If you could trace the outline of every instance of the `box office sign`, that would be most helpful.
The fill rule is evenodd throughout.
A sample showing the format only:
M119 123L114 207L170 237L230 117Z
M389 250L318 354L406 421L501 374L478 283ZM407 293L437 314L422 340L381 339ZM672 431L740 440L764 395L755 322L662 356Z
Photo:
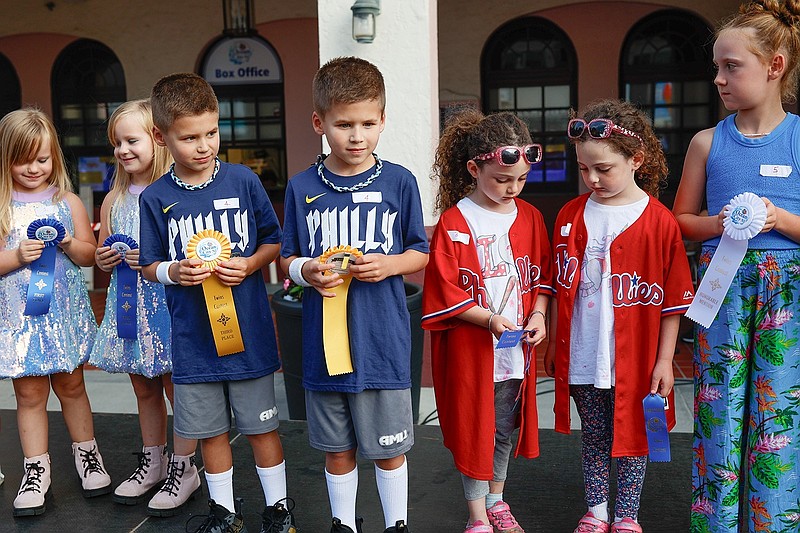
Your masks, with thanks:
M213 85L236 85L278 83L282 82L282 74L279 60L274 50L265 41L255 38L224 38L213 45L207 53L202 72L202 76Z

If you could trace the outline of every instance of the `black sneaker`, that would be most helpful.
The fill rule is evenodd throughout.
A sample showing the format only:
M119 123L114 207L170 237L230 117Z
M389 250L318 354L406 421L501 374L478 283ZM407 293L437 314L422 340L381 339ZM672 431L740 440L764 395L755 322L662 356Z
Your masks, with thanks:
M295 520L292 512L295 506L294 500L287 497L275 503L274 505L266 507L262 514L262 525L260 533L298 533L295 524ZM286 507L281 503L286 501Z
M403 520L398 520L395 525L385 529L384 533L410 533L410 531L405 524Z
M240 497L235 500L235 512L231 512L223 506L218 504L213 500L209 500L209 512L204 521L200 524L198 528L191 530L189 528L191 522L198 518L202 518L202 515L192 516L187 520L185 530L188 533L247 533L242 516L241 508L243 501Z
M355 532L348 526L341 523L340 519L334 517L332 520L332 526L330 532L331 533L362 533L362 528L363 518L359 517L356 518L356 532Z

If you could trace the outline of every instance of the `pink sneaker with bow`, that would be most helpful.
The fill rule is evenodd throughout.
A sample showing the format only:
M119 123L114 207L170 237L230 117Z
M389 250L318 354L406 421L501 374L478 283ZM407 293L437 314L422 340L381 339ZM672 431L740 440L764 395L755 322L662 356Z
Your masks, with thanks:
M486 511L490 522L493 527L495 533L524 533L524 530L521 528L511 512L508 504L501 500L496 503Z
M640 525L632 519L626 517L622 519L622 520L611 525L611 533L642 533L642 529Z
M595 517L592 512L587 512L579 521L577 528L575 529L573 533L608 533L610 530L610 524Z

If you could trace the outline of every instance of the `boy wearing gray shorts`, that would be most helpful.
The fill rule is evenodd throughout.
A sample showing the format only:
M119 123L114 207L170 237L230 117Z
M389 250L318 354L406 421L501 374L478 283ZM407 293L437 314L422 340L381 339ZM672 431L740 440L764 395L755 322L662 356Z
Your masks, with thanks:
M361 530L355 509L358 480L356 453L375 462L376 479L383 509L386 533L407 532L407 509L408 477L405 454L413 444L410 386L411 333L403 277L426 266L428 247L416 178L407 169L380 159L374 150L384 126L385 89L381 72L369 62L353 57L335 58L320 68L313 81L314 112L311 119L316 132L326 137L332 153L290 180L287 184L281 266L296 283L316 289L305 291L303 301L303 371L310 445L326 453L325 472L333 520L331 533L350 533Z
M278 256L282 231L267 195L257 176L248 167L221 162L216 156L219 148L218 103L213 88L201 77L189 73L167 75L154 85L151 98L156 143L166 145L175 161L169 172L147 187L140 196L140 263L145 278L163 283L172 326L172 354L175 403L174 432L182 437L201 440L209 497L209 514L201 530L223 533L238 533L245 530L239 502L234 500L232 455L229 439L233 410L238 431L246 436L251 444L266 503L262 518L262 531L293 532L294 517L281 501L286 499L285 465L281 443L277 433L278 421L272 374L279 368L275 335L266 290L260 269Z

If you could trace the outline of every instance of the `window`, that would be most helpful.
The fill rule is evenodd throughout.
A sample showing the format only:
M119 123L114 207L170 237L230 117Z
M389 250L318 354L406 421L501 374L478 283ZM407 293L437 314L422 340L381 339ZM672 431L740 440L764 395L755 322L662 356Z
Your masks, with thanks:
M125 76L121 64L113 51L101 43L85 39L76 41L65 48L57 58L52 71L51 81L54 121L61 136L64 148L80 156L105 152L108 145L106 130L106 122L112 112L126 100Z
M258 34L241 37L222 37L209 47L201 63L200 73L213 87L218 98L220 107L220 158L229 162L247 165L260 177L262 183L274 202L282 201L287 180L284 115L284 86L280 59L272 46Z
M570 108L576 104L577 60L573 46L565 33L548 20L537 17L525 17L513 21L499 28L489 39L483 51L481 72L484 110L488 113L503 111L513 112L528 124L534 142L542 144L544 156L542 162L532 167L526 188L530 192L572 192L576 189L574 159L570 154L572 149L566 138L565 131Z
M661 139L669 168L668 192L674 192L679 182L685 154L692 137L700 130L712 126L716 121L716 91L713 85L713 72L710 46L712 33L708 26L694 15L678 10L667 10L657 12L643 19L631 29L624 43L621 56L621 93L625 99L637 104L652 117L657 136Z
M21 108L21 91L19 79L15 69L12 64L4 55L0 54L0 118L11 111Z

